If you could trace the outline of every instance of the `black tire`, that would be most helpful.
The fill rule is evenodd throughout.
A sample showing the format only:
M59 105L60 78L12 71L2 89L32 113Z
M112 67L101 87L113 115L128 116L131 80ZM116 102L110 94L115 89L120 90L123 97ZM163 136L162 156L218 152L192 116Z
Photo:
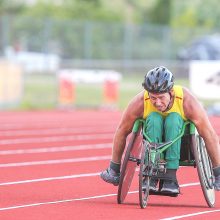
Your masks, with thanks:
M140 131L136 133L133 132L131 135L122 165L121 173L118 190L117 200L118 204L119 204L123 203L127 195L131 185L135 172L138 163L139 162L134 160L136 159L140 160L140 154L142 146L142 136L140 135Z
M215 203L215 190L213 184L213 176L212 165L206 149L205 143L201 136L199 135L197 131L196 130L195 135L193 135L192 143L193 148L193 152L196 164L198 174L203 194L207 203L209 207L214 207Z
M147 205L149 195L149 191L150 177L146 174L148 174L148 170L150 166L147 161L151 161L149 159L149 154L144 146L142 149L141 161L140 165L139 178L139 199L140 207L144 209ZM146 162L145 158L148 158Z

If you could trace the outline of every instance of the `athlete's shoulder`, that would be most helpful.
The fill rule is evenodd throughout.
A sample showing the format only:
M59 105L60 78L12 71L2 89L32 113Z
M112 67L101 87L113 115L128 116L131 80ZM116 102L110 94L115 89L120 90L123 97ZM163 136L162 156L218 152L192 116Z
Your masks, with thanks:
M182 90L184 95L184 98L193 97L193 95L189 88L188 88L184 86L182 86Z
M127 112L131 112L130 113L137 116L138 117L142 116L144 107L144 101L143 103L144 95L144 91L140 91L142 92L139 92L136 96L132 98L128 105L127 110Z

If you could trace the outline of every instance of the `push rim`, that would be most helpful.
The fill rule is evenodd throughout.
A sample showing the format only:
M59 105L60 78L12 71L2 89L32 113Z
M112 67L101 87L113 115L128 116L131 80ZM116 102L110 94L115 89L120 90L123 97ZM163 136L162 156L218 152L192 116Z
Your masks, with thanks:
M212 171L212 166L208 155L206 150L204 141L198 133L196 130L194 144L193 143L194 148L194 155L199 178L204 197L209 207L214 207L215 203L215 192L213 184Z
M131 185L135 172L136 167L138 163L142 146L142 138L139 132L137 133L132 133L131 136L125 155L122 166L121 173L118 190L117 200L118 204L119 204L123 203L127 195Z
M142 208L146 208L148 200L149 195L149 191L150 177L146 174L148 174L148 170L149 166L147 162L148 161L149 163L149 153L144 146L142 150L141 162L140 164L139 181L139 197L140 207Z

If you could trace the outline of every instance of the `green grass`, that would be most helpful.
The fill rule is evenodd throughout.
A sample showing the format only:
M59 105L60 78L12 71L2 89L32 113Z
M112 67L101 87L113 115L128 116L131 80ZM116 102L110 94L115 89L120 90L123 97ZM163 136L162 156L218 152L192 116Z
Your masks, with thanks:
M38 75L32 74L34 75L26 75L24 79L24 82L23 97L20 104L19 108L24 109L49 109L54 108L57 104L58 89L56 77L53 75Z
M19 109L51 109L59 107L58 99L58 95L59 91L58 82L56 76L51 74L40 75L33 74L31 75L26 75L24 81L24 88L23 97ZM103 85L99 84L86 84L80 83L75 86L75 100L70 107L83 108L98 108L101 106L105 106L105 102L103 92ZM127 75L123 77L119 85L119 97L117 102L114 107L116 106L121 110L125 109L130 100L138 93L142 90L142 86L143 76L133 74L135 75ZM188 87L189 83L187 79L177 79L175 83ZM212 103L206 100L201 100L207 105Z
M94 108L99 106L101 105L99 104L103 102L102 85L98 84L77 84L75 88L75 93L76 97L75 98L75 103L74 103L76 107L83 108L90 107L94 107Z

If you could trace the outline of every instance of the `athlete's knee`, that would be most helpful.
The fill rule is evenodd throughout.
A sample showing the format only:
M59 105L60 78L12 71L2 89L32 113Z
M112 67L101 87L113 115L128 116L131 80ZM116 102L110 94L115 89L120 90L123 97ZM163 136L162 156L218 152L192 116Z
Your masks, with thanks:
M150 113L146 120L148 123L160 124L163 123L163 118L161 114L160 116L160 114L156 112L151 112L153 113Z
M166 131L167 129L170 130L170 129L173 130L173 129L178 130L181 128L182 128L183 122L184 122L181 116L179 116L181 115L175 112L170 113L165 119L165 121L164 126Z
M162 116L158 113L157 112L153 112L147 117L146 122L146 132L151 138L153 142L161 142L162 138L163 128L163 120Z
M180 114L175 112L171 112L173 113L169 113L167 117L165 118L165 122L176 123L182 122L183 120Z

